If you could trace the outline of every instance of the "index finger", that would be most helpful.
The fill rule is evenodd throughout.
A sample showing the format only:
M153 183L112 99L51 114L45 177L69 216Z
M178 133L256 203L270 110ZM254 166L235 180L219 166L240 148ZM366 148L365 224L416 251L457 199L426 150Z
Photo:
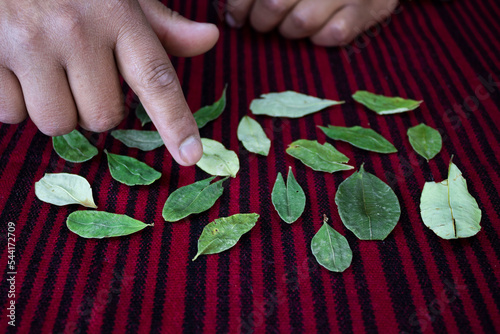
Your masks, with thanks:
M168 150L179 164L188 166L196 163L202 157L202 146L197 125L186 102L175 71L162 45L146 20L140 8L134 9L130 17L126 19L119 33L115 50L116 57L119 69L124 78L140 99L162 138Z

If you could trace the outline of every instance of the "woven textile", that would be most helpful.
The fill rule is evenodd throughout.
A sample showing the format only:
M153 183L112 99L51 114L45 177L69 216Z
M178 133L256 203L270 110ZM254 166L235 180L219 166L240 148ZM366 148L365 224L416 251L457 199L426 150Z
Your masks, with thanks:
M246 333L378 332L389 333L414 332L491 333L500 329L500 162L500 4L497 0L444 2L422 1L404 3L391 18L345 49L316 47L306 41L287 41L275 33L261 35L250 29L230 30L220 21L218 1L168 1L170 7L193 19L218 23L222 36L213 50L193 59L173 59L188 102L193 111L218 99L227 82L227 108L220 118L201 129L201 136L217 140L240 155L241 168L236 178L226 182L224 193L212 209L176 223L165 223L160 213L170 192L208 176L200 168L177 166L164 147L150 152L129 149L108 133L96 134L83 132L99 150L99 155L86 163L77 164L64 161L54 152L50 138L40 133L30 120L17 125L0 124L0 269L0 332L39 333L165 333L169 332ZM386 241L360 241L342 225L334 200L337 187L353 172L322 173L313 171L285 153L288 143L303 138L329 142L350 158L350 164L374 174L392 187L401 203L401 219ZM64 222L69 213L83 208L76 206L56 207L35 199L34 185L45 173L72 172L89 180L98 209L127 215L155 225L129 237L100 240L83 239L69 231ZM468 182L469 190L482 211L481 230L476 236L462 240L442 240L424 226L419 213L420 194L425 182L445 180L451 156ZM248 153L238 141L236 131L239 120L248 114L251 100L266 92L291 90L347 103L298 119L275 119L264 116L255 117L273 141L268 158ZM192 263L203 226L216 218L250 211L261 215L257 225L233 248L218 255L202 256ZM347 239L353 251L353 264L343 273L331 273L316 263L310 249L311 238L322 225L323 213L330 218L330 224ZM286 173L290 165L307 196L306 212L291 226L282 222L271 204L271 191L278 172ZM399 153L385 155L367 152L326 138L316 125L369 126L395 144ZM162 179L149 186L129 187L112 180L103 150L135 157L163 173ZM418 110L403 114L379 116L353 101L350 95L360 89L390 96L401 96L425 101ZM443 150L428 163L411 149L406 131L421 122L439 130L443 136ZM7 234L9 221L15 224L15 327L8 326L9 287ZM119 129L142 129L132 110L138 105L136 95L123 83L127 109L132 111Z

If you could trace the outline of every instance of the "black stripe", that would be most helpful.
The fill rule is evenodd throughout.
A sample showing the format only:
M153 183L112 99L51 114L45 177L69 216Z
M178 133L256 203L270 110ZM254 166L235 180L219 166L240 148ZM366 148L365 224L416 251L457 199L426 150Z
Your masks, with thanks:
M202 256L195 261L191 261L197 252L197 243L203 229L208 222L208 216L207 212L191 217L189 237L189 251L186 276L187 281L185 295L185 303L183 327L184 332L189 333L199 332L203 331L204 327L206 292L206 273L207 269L206 262L206 257ZM215 66L211 65L216 63L215 58L216 54L214 49L205 54L203 60L204 64L211 64L203 67L202 83L203 91L201 98L201 106L212 104L221 92L216 92L213 83L215 76ZM202 137L213 138L213 126L206 126L200 130ZM196 180L200 180L206 178L206 174L198 168L195 169ZM228 143L223 143L226 148Z
M316 328L318 332L330 332L331 330L326 304L325 291L320 273L324 269L319 266L314 258L310 247L310 243L316 232L314 221L321 222L322 218L321 214L327 214L331 219L330 204L325 207L320 207L320 216L314 217L311 214L310 201L306 201L306 208L304 212L302 228L304 237L307 242L306 248L307 252L307 268L309 273L311 286L316 323ZM307 60L302 58L299 48L293 48L293 52L297 69L299 90L307 94L318 96L324 98L324 92L321 88L313 92L308 88L305 71L303 64ZM326 187L326 178L324 173L313 173L317 198L326 197L327 192ZM317 135L316 125L314 122L314 116L310 116L305 118L307 138L316 139ZM301 163L296 159L294 159L297 174L301 180L306 180L306 171L307 167ZM320 87L319 81L320 75L317 70L316 64L310 63L311 69L317 76L313 75L316 88ZM300 133L298 127L294 130L292 126L292 135L296 134L294 140L299 139L296 135ZM302 47L306 49L312 49L312 45L302 42ZM300 271L304 270L304 261L299 261ZM308 193L310 188L306 187L307 191L306 198L311 198Z
M238 330L244 333L251 331L252 325L253 304L252 267L252 250L250 238L244 238L240 243L240 296L241 304L240 319L241 319ZM249 190L251 187L249 165L248 163L244 163L242 158L241 161L239 175L240 188L239 197L239 204L240 212L249 213L250 209L250 201ZM239 75L236 82L238 101L238 113L240 118L247 114L248 104L246 95L248 90L245 76ZM238 73L245 73L245 59L243 31L239 30L233 30L229 36L236 35L236 50L237 54L236 61L238 68ZM224 52L228 54L231 46L230 42L224 46ZM240 146L239 156L246 151Z
M373 332L378 330L375 320L375 316L369 289L367 283L362 259L355 254L360 254L359 247L359 240L344 227L344 235L348 241L353 253L353 260L351 266L354 276L355 286L358 294L358 298L362 313L363 323L367 332ZM346 83L343 85L338 85L339 96L344 97L352 95L352 90L348 85L347 74L343 67L337 65L342 64L341 51L334 49L326 49L331 66L332 76L339 82ZM346 126L351 126L360 124L359 116L352 105L343 104L341 107ZM363 161L365 158L361 150L354 149L355 159L356 162ZM334 124L329 116L327 124ZM343 180L343 175L338 176ZM332 288L336 288L335 284Z
M130 244L130 237L126 237L120 239L115 265L113 269L113 276L110 280L108 288L103 318L104 320L101 326L101 333L112 333L115 323L115 319L121 291L124 281L128 283L128 278L124 279L124 270L128 256L128 252ZM128 187L129 193L127 197L127 204L125 208L125 214L130 217L134 217L136 204L138 193L137 187ZM127 148L124 144L120 144L121 148L119 153L126 156L131 156L131 149ZM128 117L125 128L132 129L136 120L135 115L132 117ZM136 158L140 161L144 161L145 152L139 150ZM147 229L140 233L151 233L151 229ZM158 187L158 181L154 184L148 188ZM138 258L138 263L144 259ZM136 280L139 275L134 275Z
M27 120L19 125L17 129L11 138L5 149L1 154L2 159L0 159L0 175L3 175L4 171L10 160L11 155L13 151L18 143L21 136L22 136L27 124ZM0 139L0 143L7 131L10 125L4 124L1 129L6 131L2 131L2 135Z
M330 275L333 284L334 298L336 306L336 317L341 333L353 333L352 323L352 319L343 275ZM320 212L325 214L332 220L332 214L330 208L334 200L327 197L327 177L322 173L314 173L315 190L319 204ZM315 57L315 48L308 46L307 51L311 68L312 75L314 79L314 85L317 96L324 98L325 96L321 80L321 75ZM307 119L307 134L308 138L316 138L317 129L312 117ZM309 225L304 225L304 231L306 227L312 231L305 231L307 240L311 240L315 233L314 224ZM332 174L335 184L336 190L343 180L342 173ZM324 124L331 124L330 116L332 112L322 112L321 117ZM313 288L322 281L318 274L311 282ZM324 295L324 290L322 286L314 292L320 296ZM338 230L338 222L330 221L331 226ZM324 269L317 269L312 271L311 275L318 271ZM308 263L312 266L315 262L313 260ZM312 252L307 256L312 260ZM329 316L325 311L323 316ZM315 219L321 220L322 216ZM334 107L335 109L340 107Z

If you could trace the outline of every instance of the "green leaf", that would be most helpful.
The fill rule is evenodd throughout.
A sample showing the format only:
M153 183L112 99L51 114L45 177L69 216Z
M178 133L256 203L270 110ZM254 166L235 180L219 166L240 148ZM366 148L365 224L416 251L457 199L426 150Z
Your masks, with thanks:
M227 84L223 91L222 95L219 100L212 105L206 106L203 107L193 114L193 116L199 128L204 127L207 123L216 119L221 115L225 108L226 104L226 94Z
M203 255L219 253L232 247L237 243L241 236L251 230L255 225L260 215L253 213L250 214L236 214L232 216L216 219L204 228L198 242L198 252L193 259L193 261L197 259L199 255Z
M55 174L47 173L39 181L35 183L35 193L38 199L45 202L56 205L61 206L72 204L78 204L92 208L97 208L93 199L91 186L86 179L78 175L65 173L59 173Z
M237 132L238 139L243 143L243 145L248 151L266 156L268 156L270 148L271 142L258 122L247 116L244 116L241 120L238 127Z
M420 207L422 217L424 224L432 230L435 234L444 239L453 239L470 237L478 233L481 229L480 224L482 213L475 199L469 193L467 187L467 183L458 167L450 161L448 179L439 183L431 182L426 182L422 191Z
M249 106L253 114L258 115L265 115L277 117L299 118L300 117L317 112L331 106L344 103L344 101L338 101L323 99L291 91L284 91L286 92L274 93L270 93L261 95L260 99L254 99Z
M149 185L161 177L161 173L150 167L146 164L134 158L110 153L105 150L105 152L108 158L108 164L111 175L116 180L129 186L140 185Z
M293 174L291 167L289 169L286 186L281 174L279 172L272 191L272 202L281 219L290 224L296 221L302 214L305 208L306 198L304 191L297 182Z
M135 113L137 117L140 121L142 126L143 126L148 123L152 122L152 121L141 102L135 110Z
M161 137L157 131L133 130L115 130L110 133L114 138L120 141L128 147L137 148L143 151L150 151L155 149L164 145L163 141Z
M127 216L123 215L99 211L75 211L69 215L66 222L69 230L83 238L103 238L123 236L137 232L148 226L153 226L153 224L147 224Z
M349 158L334 148L331 144L327 143L321 145L315 140L308 140L300 139L290 144L286 151L290 155L296 158L309 167L316 171L321 171L331 173L338 171L353 169L355 167L343 164L348 162Z
M171 193L165 203L162 214L165 221L172 222L178 221L192 214L200 213L209 209L214 205L217 200L223 193L223 188L222 184L227 178L227 177L210 185L210 182L216 178L214 177L208 178L180 188Z
M409 129L408 129L407 133L409 138L410 143L414 150L428 161L436 156L440 151L442 147L442 137L438 131L422 123Z
M413 110L419 107L419 105L424 101L418 101L410 99L404 99L400 97L389 97L381 95L374 94L366 91L358 91L352 96L355 101L362 104L371 110L374 111L380 115L392 114L405 112Z
M311 250L318 263L327 269L334 272L343 272L351 265L352 259L352 251L346 238L329 226L327 222L328 219L325 216L323 225L313 237L311 243Z
M54 149L59 156L65 160L78 163L87 161L98 154L97 148L90 143L85 136L83 136L78 130L73 130L73 131L65 135L53 137L52 140Z
M339 140L347 142L354 146L362 149L379 153L394 153L398 151L389 141L373 130L369 128L364 128L359 126L347 127L335 126L329 125L328 128L320 126L319 127L328 137L335 140Z
M203 146L203 155L199 162L196 165L209 174L216 176L228 176L235 177L239 170L239 161L235 152L227 149L220 143L214 140L205 138L201 138Z
M362 165L360 169L340 184L336 194L335 201L338 207L339 213L344 225L356 235L360 240L384 240L396 226L400 216L400 205L397 197L391 188L386 184L375 176L365 171Z

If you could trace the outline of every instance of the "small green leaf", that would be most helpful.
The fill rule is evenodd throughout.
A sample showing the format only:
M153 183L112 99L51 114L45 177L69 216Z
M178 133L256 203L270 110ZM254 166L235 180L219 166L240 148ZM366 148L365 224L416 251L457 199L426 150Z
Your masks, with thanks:
M115 130L110 133L114 138L120 141L128 147L137 148L143 151L150 151L155 149L164 145L163 141L161 137L157 131L133 130Z
M327 269L334 272L343 272L351 265L352 259L352 251L345 237L343 236L328 225L326 215L323 224L323 225L313 237L311 243L311 250L318 263Z
M329 125L328 128L320 126L319 127L328 137L335 140L339 140L347 142L354 146L362 149L379 153L394 153L398 151L389 141L373 130L369 128L364 128L359 126L347 127L335 126Z
M148 226L153 226L153 224L146 224L142 222L125 215L116 214L100 211L75 211L68 216L67 221L67 226L69 230L83 238L103 238L123 236L137 232Z
M236 214L232 216L216 219L204 228L198 242L198 252L193 259L194 262L199 255L219 253L223 251L231 248L237 243L241 236L251 230L255 225L260 215L253 213L249 214Z
M150 167L146 164L134 158L110 153L105 150L105 152L108 158L108 164L111 175L116 180L129 186L140 185L149 185L161 177L161 173Z
M481 229L480 224L482 213L476 201L468 191L466 181L458 167L450 161L448 179L439 183L431 182L426 182L422 191L420 207L422 217L424 224L432 230L435 234L444 239L450 239L465 238L476 235Z
M165 221L172 222L178 221L190 215L203 212L211 208L222 194L223 192L223 188L222 184L227 178L227 177L210 185L210 182L216 177L211 177L180 188L171 193L165 203L162 214Z
M296 158L309 167L316 171L321 171L331 173L338 171L353 169L355 167L343 164L348 162L349 158L334 148L331 144L327 143L321 145L315 140L308 140L300 139L290 144L286 151L290 155Z
M442 147L442 137L438 131L422 123L409 129L408 129L407 133L409 138L410 143L414 150L428 161L436 156L440 151Z
M281 219L290 224L296 221L302 214L304 210L306 201L306 197L304 192L294 177L291 167L290 166L286 186L281 174L279 172L272 191L272 202Z
M291 91L287 91L283 92L263 94L259 99L254 99L250 105L250 109L254 115L265 115L277 117L299 118L300 117L317 112L331 106L344 103L344 101L338 101L323 99Z
M235 152L227 149L220 143L214 140L205 138L201 138L203 146L203 155L199 162L196 165L209 174L216 176L228 176L235 177L239 170L239 161Z
M381 95L374 94L366 91L358 91L352 96L355 101L362 104L371 110L374 111L380 115L392 114L405 112L413 110L419 107L419 105L424 101L418 101L410 99L404 99L400 97L389 97Z
M137 117L140 121L142 126L143 126L148 123L152 122L152 121L141 102L135 110L135 113Z
M247 116L244 116L241 120L238 127L237 132L238 139L242 142L243 145L248 151L266 156L268 156L270 148L271 142L258 122Z
M98 154L97 148L90 143L85 136L83 136L78 130L73 130L73 131L65 135L53 137L52 140L54 149L59 156L65 160L78 163L87 161Z
M78 204L92 208L97 208L93 199L91 186L86 179L78 175L65 173L52 174L48 173L35 184L35 193L38 199L45 202L56 205L61 206L72 204Z
M400 216L400 205L397 197L391 188L385 183L373 175L365 171L362 165L360 169L340 184L336 194L335 201L338 207L339 213L344 225L356 235L360 240L384 240L396 226Z
M200 109L196 112L193 115L198 126L200 128L204 127L207 123L216 119L221 115L225 108L226 104L226 94L227 84L223 91L222 95L219 100L214 103L213 105L205 106Z

